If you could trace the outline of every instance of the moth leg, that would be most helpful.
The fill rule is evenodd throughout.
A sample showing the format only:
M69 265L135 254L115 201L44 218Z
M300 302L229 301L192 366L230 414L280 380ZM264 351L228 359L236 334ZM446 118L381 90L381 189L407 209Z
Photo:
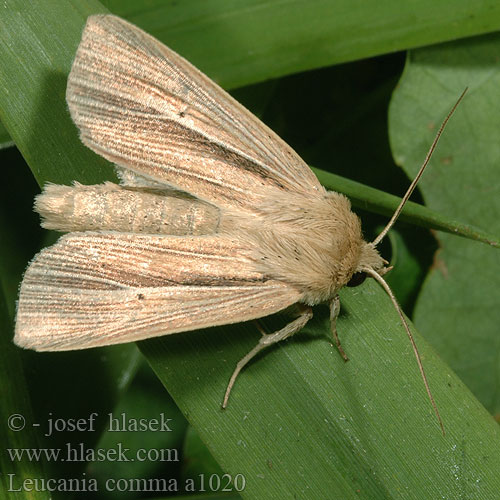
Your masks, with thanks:
M259 329L262 335L262 336L257 345L246 355L238 362L228 384L222 405L222 409L226 408L230 393L237 377L246 364L261 351L267 347L287 338L300 331L313 316L312 309L306 306L303 306L300 316L281 329L271 334L266 334L260 326Z
M340 300L338 295L334 295L336 296L331 300L330 305L330 316L331 330L337 347L340 353L344 360L344 361L348 361L349 359L342 347L338 335L336 326L336 322L340 311Z
M267 335L266 334L266 332L259 320L254 320L255 324L258 330L261 334L263 336Z

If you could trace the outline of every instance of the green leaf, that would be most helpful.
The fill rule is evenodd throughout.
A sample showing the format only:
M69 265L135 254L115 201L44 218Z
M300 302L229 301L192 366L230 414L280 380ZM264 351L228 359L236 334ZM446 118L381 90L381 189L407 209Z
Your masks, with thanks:
M79 41L85 18L100 8L101 12L106 10L97 2L89 1L59 5L47 0L28 4L22 1L9 0L4 6L0 20L0 56L2 60L0 71L0 118L31 168L39 184L49 180L62 183L66 178L71 165L73 175L77 172L85 182L101 179L110 168L104 168L107 162L95 160L95 155L82 145L78 145L77 131L71 121L65 100L66 79ZM62 145L73 144L69 148Z
M462 0L403 2L397 0L371 1L333 0L250 0L193 0L181 2L156 0L141 3L134 0L105 0L104 4L113 12L142 27L180 53L225 88L233 88L292 73L396 51L493 31L500 29L500 4L495 0Z
M257 342L259 335L253 324L234 325L167 337L140 343L140 349L226 473L245 476L244 498L277 498L299 496L303 498L494 498L500 488L498 448L500 444L497 424L415 331L430 383L448 431L442 436L424 390L413 355L391 303L374 282L341 291L342 311L338 324L343 345L352 360L345 365L331 343L326 309L317 308L314 320L299 335L259 357L239 377L226 412L219 407L228 379L237 361ZM107 164L81 145L64 107L65 79L86 15L103 9L95 2L58 3L56 9L50 0L40 0L23 11L23 3L10 1L0 17L0 74L1 78L0 105L2 119L39 180L98 182L111 173L100 169ZM317 26L304 23L305 10L292 9L278 34L292 25L298 34L307 27L312 36ZM244 25L228 24L242 43L230 43L238 55L250 50ZM202 49L204 32L192 24L193 41ZM257 80L274 76L269 63L267 72L252 68ZM284 322L282 318L265 319L264 324L270 331ZM255 26L260 18L250 9L248 26ZM308 46L304 43L303 50L297 50L297 60L304 61ZM269 57L279 60L278 44ZM384 31L373 29L373 37L383 37ZM266 61L266 54L259 51L256 60ZM448 7L446 23L456 12ZM233 82L242 81L235 66L235 76ZM75 353L73 361L89 353ZM88 362L86 375L95 368ZM359 31L353 30L349 36L358 37ZM297 62L295 70L304 68Z
M410 53L403 79L397 89L391 109L391 138L396 158L412 176L415 171L415 159L419 157L442 119L465 87L470 87L464 100L451 119L421 184L421 191L430 208L472 224L476 224L498 234L500 230L500 199L498 185L500 110L499 98L500 72L497 55L500 48L500 36L496 34L448 44ZM497 250L439 234L438 239L440 249L416 307L415 316L416 323L429 340L489 410L494 413L500 412L498 371L500 308L500 256Z

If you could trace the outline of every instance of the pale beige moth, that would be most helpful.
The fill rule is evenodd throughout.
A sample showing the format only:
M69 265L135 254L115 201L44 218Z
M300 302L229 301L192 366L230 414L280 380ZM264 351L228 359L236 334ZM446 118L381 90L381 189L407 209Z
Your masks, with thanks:
M272 131L223 90L183 58L140 29L113 15L99 15L88 18L69 77L66 96L70 113L84 144L116 165L121 184L60 186L48 184L34 205L42 218L44 227L69 233L34 257L24 276L19 295L15 339L16 345L40 351L62 351L129 342L179 332L261 318L298 304L298 316L282 329L272 334L263 334L257 346L238 363L225 393L224 407L239 370L262 349L299 331L312 316L311 306L325 302L330 303L332 332L344 359L335 325L340 306L338 292L343 286L359 284L367 274L379 281L397 307L396 300L381 276L389 269L375 247L393 223L417 182L416 178L391 222L373 243L363 241L360 221L344 195L326 190L301 158ZM422 365L405 318L397 308L412 344L424 379Z

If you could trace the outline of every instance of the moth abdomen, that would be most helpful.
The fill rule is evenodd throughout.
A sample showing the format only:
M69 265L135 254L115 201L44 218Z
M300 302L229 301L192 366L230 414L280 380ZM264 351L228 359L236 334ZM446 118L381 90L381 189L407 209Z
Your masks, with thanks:
M42 226L49 229L67 232L76 231L93 231L97 230L135 233L177 235L191 235L212 234L218 231L220 213L219 209L203 201L183 196L177 192L161 191L147 188L125 187L110 183L87 186L77 183L71 186L48 184L35 201L35 209L42 217Z

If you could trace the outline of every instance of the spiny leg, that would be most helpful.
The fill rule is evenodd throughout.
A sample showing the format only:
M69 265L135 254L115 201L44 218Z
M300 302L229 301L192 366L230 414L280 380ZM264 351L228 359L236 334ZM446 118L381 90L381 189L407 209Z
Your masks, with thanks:
M313 316L312 309L306 306L302 306L302 310L299 317L281 329L271 334L265 334L262 328L258 328L262 335L262 336L257 345L246 355L238 362L228 384L222 405L222 409L226 408L230 393L234 385L236 379L240 372L247 363L261 351L267 347L287 338L300 331Z
M340 300L338 295L334 295L336 296L331 300L330 305L330 316L331 330L337 347L341 355L345 361L349 361L349 359L342 347L338 335L336 326L336 322L340 311Z

